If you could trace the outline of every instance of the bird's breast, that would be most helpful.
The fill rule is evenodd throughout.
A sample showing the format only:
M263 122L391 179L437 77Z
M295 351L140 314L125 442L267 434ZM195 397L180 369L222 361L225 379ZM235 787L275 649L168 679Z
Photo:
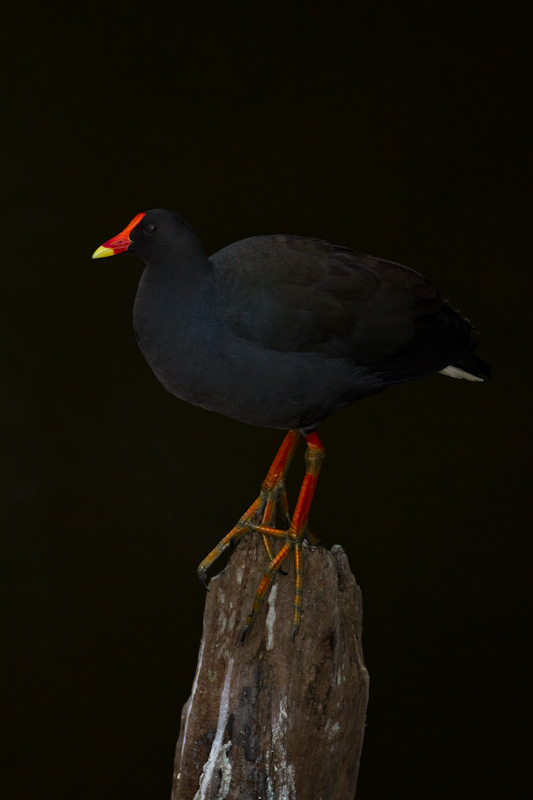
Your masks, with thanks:
M171 393L188 402L239 420L264 427L289 428L302 428L314 425L355 398L376 388L367 386L369 375L346 358L330 358L307 352L284 352L236 335L224 324L208 293L184 299L178 292L162 291L149 291L145 285L137 296L134 309L134 328L140 349L161 384Z

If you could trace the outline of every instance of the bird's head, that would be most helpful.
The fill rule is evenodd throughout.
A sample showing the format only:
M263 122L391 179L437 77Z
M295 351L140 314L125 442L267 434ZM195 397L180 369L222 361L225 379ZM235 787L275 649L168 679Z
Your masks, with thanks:
M126 252L136 255L146 261L163 256L168 252L176 251L180 241L189 239L191 235L196 238L190 226L176 213L163 209L154 209L137 214L121 232L96 249L92 256L93 259L103 258Z

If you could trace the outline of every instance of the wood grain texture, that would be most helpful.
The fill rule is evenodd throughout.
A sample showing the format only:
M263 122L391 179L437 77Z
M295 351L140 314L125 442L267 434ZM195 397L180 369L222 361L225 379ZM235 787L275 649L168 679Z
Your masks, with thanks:
M312 800L353 800L364 733L369 677L363 662L361 642L362 618L362 598L342 548L335 546L331 550L304 548L304 597L301 630L294 643L291 638L292 611L294 583L292 559L287 560L288 575L278 575L243 647L239 639L266 560L259 536L248 536L238 547L224 571L212 579L204 613L204 629L191 696L183 708L180 735L176 752L172 800Z

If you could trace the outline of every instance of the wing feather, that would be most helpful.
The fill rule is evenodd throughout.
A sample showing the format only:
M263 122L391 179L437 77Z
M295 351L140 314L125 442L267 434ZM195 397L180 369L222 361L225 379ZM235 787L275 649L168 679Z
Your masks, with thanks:
M350 358L356 364L379 374L386 384L410 380L439 370L469 354L476 346L470 323L444 299L430 281L421 274L402 265L363 254L316 239L281 235L254 237L231 245L212 256L219 313L225 325L233 335L281 352L311 352L333 358Z

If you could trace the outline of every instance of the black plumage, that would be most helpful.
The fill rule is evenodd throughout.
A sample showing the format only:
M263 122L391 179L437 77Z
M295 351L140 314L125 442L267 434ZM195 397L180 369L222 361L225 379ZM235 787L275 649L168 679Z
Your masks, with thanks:
M488 365L472 353L477 344L471 323L446 301L428 279L412 269L316 239L283 235L257 236L234 243L207 258L193 229L178 215L164 210L151 210L131 230L128 251L147 262L135 300L134 327L141 351L163 385L180 398L245 422L268 427L310 429L351 402L398 383L419 378L453 366L470 376L481 377L490 373Z
M260 532L269 560L242 633L242 642L249 632L270 583L290 552L294 551L295 582L292 636L299 632L303 594L302 543L306 536L316 544L306 525L325 450L315 429L325 418L355 400L372 395L392 385L442 371L451 376L478 380L491 369L472 352L477 345L471 324L443 298L429 280L416 271L319 240L293 236L257 236L237 242L207 258L194 231L181 217L168 211L154 210L136 216L125 230L96 250L94 258L128 251L144 259L146 266L139 284L134 307L134 326L140 349L161 383L171 392L184 400L248 423L289 429L263 483L258 498L198 567L198 575L205 582L207 571L220 554L250 531ZM306 473L291 517L284 479L302 433L306 441ZM276 512L282 518L282 528L275 528ZM271 541L284 543L275 551Z

